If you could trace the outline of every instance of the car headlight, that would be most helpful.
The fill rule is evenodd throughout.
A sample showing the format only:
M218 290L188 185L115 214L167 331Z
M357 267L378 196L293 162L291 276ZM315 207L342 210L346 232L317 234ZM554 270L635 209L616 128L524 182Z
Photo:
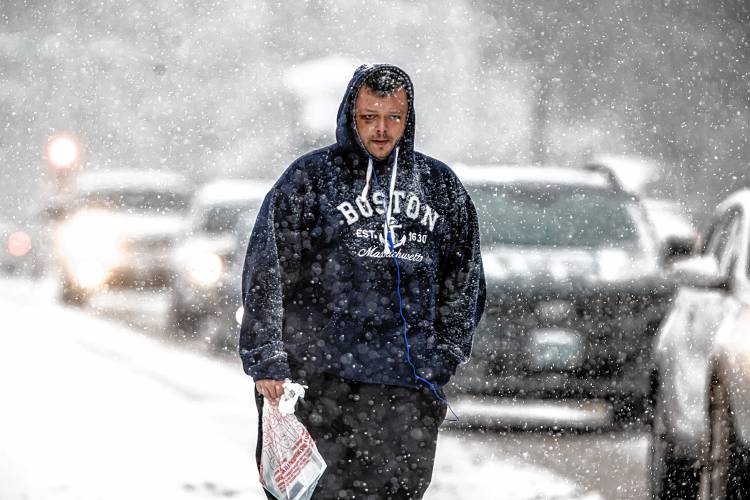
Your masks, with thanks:
M221 257L214 253L208 252L198 252L189 256L187 264L189 275L193 281L204 286L208 286L217 282L221 277L223 270L223 262Z
M635 256L624 250L618 249L603 249L598 252L597 259L599 275L600 279L606 281L621 281L649 275L657 272L657 264L655 260L650 259L645 255L639 255Z
M242 320L244 316L244 307L240 306L236 311L235 315L235 319L238 325L242 325Z
M67 268L79 285L89 288L100 285L106 280L112 269L120 263L122 258L122 247L119 235L107 218L98 214L91 214L87 213L78 215L60 229L59 238L59 250Z
M630 261L626 252L618 249L605 249L600 251L597 256L599 272L599 277L604 280L613 281L621 279L628 274Z
M510 272L507 266L499 257L492 255L483 256L483 264L485 275L489 278L501 280L505 279L509 276Z

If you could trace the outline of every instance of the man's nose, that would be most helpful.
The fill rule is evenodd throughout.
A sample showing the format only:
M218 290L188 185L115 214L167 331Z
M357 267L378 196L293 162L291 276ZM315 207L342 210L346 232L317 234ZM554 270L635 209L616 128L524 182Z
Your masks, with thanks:
M376 121L376 132L380 134L386 133L387 129L387 121L385 117L378 117Z

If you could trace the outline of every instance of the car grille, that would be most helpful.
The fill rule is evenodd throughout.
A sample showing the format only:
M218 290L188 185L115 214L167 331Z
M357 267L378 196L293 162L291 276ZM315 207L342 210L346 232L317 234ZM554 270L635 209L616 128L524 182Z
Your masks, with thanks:
M572 368L560 370L583 377L606 377L614 375L629 363L643 363L645 357L649 356L653 334L666 310L666 301L650 294L614 293L589 295L564 298L551 296L512 294L493 298L489 297L484 316L476 333L472 353L472 362L481 364L486 375L517 375L538 372L539 368L532 359L532 338L536 332L547 331L571 332L581 339L582 361Z

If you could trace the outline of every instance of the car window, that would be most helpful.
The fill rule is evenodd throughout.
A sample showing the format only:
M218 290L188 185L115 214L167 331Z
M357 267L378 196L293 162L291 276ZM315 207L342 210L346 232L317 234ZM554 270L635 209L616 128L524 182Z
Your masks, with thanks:
M256 221L259 209L258 208L254 208L243 213L240 221L238 225L238 233L242 238L249 239L249 237Z
M725 215L717 219L709 228L706 233L704 248L702 253L705 255L712 256L718 261L728 242L729 236L729 223L732 221L731 214L725 214Z
M489 245L596 248L626 245L641 245L643 235L639 227L639 221L645 219L639 216L640 206L628 197L614 196L610 191L589 189L576 186L533 185L487 185L471 190L471 196L479 215L482 243Z
M735 211L731 211L723 215L709 230L704 249L704 255L708 255L713 256L718 264L721 275L727 274L733 258L737 253L740 233L741 219L739 212Z
M216 205L205 208L197 219L195 229L200 232L211 234L233 233L237 230L242 218L243 214L255 210L248 205Z
M199 228L201 231L209 234L218 234L231 232L234 228L242 208L234 206L233 207L215 206L205 211L200 221Z
M729 225L728 232L729 236L727 245L725 247L724 251L721 255L719 261L719 268L722 275L728 274L740 250L739 246L741 231L741 216L737 213L732 219Z

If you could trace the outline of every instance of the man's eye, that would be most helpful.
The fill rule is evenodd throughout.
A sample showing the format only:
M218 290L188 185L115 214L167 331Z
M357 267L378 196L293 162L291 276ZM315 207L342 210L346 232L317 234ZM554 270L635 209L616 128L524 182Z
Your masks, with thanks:
M391 115L391 119L394 121L401 121L402 117L399 115Z
M376 117L373 115L362 115L362 118L365 120L372 120Z

